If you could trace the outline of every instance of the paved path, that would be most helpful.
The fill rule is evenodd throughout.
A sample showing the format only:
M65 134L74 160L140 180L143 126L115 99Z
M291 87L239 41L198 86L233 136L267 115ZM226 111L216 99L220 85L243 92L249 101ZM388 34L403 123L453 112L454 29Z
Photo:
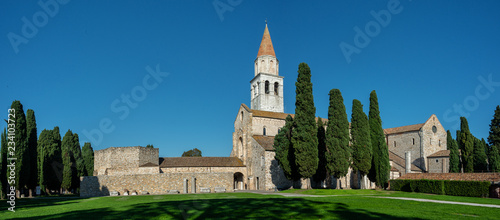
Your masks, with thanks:
M375 198L395 199L404 200L414 201L425 202L429 202L447 204L467 205L472 206L486 207L495 208L500 208L500 205L487 204L469 203L465 202L461 202L447 201L439 200L421 199L417 198L397 197L390 197L374 196L370 196L368 197ZM248 192L266 195L279 195L287 197L323 197L340 196L338 195L309 195L305 194L287 193L283 193L268 191L245 191ZM345 196L351 196L349 195L342 195ZM362 196L364 195L360 195L358 196Z
M391 199L408 200L412 201L429 202L447 204L456 204L463 205L476 206L483 207L500 208L500 205L486 204L471 203L463 202L446 201L440 200L421 199L417 198L396 197L380 197L372 196L372 198L382 198Z

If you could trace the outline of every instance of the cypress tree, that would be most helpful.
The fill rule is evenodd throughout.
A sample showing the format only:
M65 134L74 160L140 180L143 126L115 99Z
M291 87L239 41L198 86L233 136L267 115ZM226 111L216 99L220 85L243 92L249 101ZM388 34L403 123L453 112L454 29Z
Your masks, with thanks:
M346 176L350 163L350 159L349 134L349 124L342 96L340 90L336 89L332 89L329 94L330 98L330 102L328 114L328 125L326 133L326 144L328 153L326 154L327 164L327 172L337 178Z
M500 106L497 106L494 112L493 118L490 125L490 129L488 139L487 137L490 146L494 146L497 148L497 152L500 152Z
M451 133L448 129L447 131L447 149L450 150L449 161L449 172L452 173L459 173L460 171L460 161L458 147L456 142L452 137Z
M63 177L63 164L61 152L61 139L59 127L55 126L53 130L49 130L47 134L48 138L46 147L44 145L43 152L44 155L43 160L43 169L44 179L46 187L46 191L50 194L50 190L56 190L60 189Z
M317 126L318 132L317 130L318 144L318 168L315 175L314 174L313 178L317 183L320 183L326 179L327 172L326 167L327 162L326 159L326 131L324 126L323 121L319 116L317 122ZM321 188L321 186L318 187Z
M487 144L488 148L488 159L489 163L490 171L495 172L500 172L500 155L497 147L495 146L488 146Z
M93 176L94 164L94 154L93 149L90 142L86 142L83 147L82 150L82 157L84 162L84 166L86 170L86 176Z
M27 184L30 191L30 195L32 194L32 190L36 188L38 181L38 162L37 164L38 159L37 138L37 131L35 115L33 109L27 109L27 143L29 154L29 159L30 161L29 166L30 172L29 179Z
M473 158L473 168L475 172L482 172L487 171L487 159L485 141L484 139L480 140L478 138L474 137L474 141Z
M47 151L49 147L50 149L52 138L52 132L53 131L44 129L41 133L38 140L37 144L38 158L37 162L38 166L38 183L40 187L42 192L46 192L46 185L47 183L45 177L46 177L44 163L44 159L48 156L45 154Z
M378 187L386 188L389 178L390 166L389 162L388 149L385 139L384 133L382 127L382 121L380 115L378 104L378 98L374 89L370 94L370 106L369 115L370 133L372 148L373 155L372 160L372 166L368 176L372 182L375 182Z
M1 199L4 199L5 193L7 190L8 185L7 178L8 173L7 170L7 150L8 146L7 141L7 135L5 127L2 133L1 132L0 157L0 195Z
M473 152L474 148L474 138L470 132L469 129L467 119L464 117L460 117L461 122L461 126L459 142L458 143L460 148L462 152L462 156L463 160L462 161L465 174L466 173L470 173L474 172Z
M72 189L78 190L80 186L80 177L85 175L85 169L81 151L81 149L79 141L79 137L77 133L73 133L73 143L70 156L71 156L72 168Z
M292 136L293 124L294 123L292 118L289 114L285 120L285 125L280 130L276 136L274 140L275 158L280 166L283 170L286 178L290 180L299 180L300 178L298 171L295 164L295 158L294 149L291 140Z
M295 107L296 105L294 123L295 127L292 131L292 143L294 150L296 163L299 175L303 178L310 178L315 174L318 166L318 152L317 145L318 145L316 124L315 117L316 109L314 105L311 78L311 72L309 66L305 63L299 64L297 83L295 83L296 87L296 100Z
M23 105L18 100L14 100L11 106L11 109L15 109L15 138L14 140L16 149L15 152L15 157L17 158L15 167L16 171L15 185L16 189L22 192L27 186L29 176L30 168L30 160L27 142L27 130L26 117L23 109Z
M352 167L355 172L360 172L361 176L365 176L369 171L371 167L372 154L372 150L370 134L370 129L367 116L363 111L363 106L359 100L354 99L353 101L351 121L351 144L353 152L352 155L352 161L353 159Z
M62 140L61 148L62 152L63 170L63 177L61 185L62 188L68 191L69 190L73 187L72 182L73 172L72 168L73 164L72 160L71 155L72 154L71 149L73 146L73 133L69 129L64 136Z

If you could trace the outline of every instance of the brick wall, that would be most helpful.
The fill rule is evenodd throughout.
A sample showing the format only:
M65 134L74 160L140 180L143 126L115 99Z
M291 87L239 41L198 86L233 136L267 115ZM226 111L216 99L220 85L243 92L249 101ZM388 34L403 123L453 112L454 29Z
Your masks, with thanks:
M209 187L213 193L215 187L224 187L228 191L233 191L233 173L161 173L157 174L147 174L125 175L111 175L89 176L81 177L80 188L80 194L82 197L103 196L108 196L110 191L118 191L122 196L125 188L130 191L135 190L140 194L145 191L151 194L164 194L168 193L168 190L177 190L181 193L183 193L184 178L187 178L188 182L188 193L191 193L192 185L192 178L196 177L196 192L200 192L200 188L205 187Z

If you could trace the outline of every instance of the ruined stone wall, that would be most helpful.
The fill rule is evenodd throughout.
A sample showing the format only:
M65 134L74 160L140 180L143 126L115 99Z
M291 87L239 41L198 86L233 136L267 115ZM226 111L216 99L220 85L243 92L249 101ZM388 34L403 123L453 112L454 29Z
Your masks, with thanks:
M199 193L201 188L209 187L212 193L215 187L224 187L229 192L233 191L233 173L159 173L157 174L116 175L109 175L89 176L81 177L80 188L80 196L84 197L101 196L108 196L110 191L116 191L123 195L125 189L130 191L134 190L141 194L146 191L150 194L167 194L169 190L177 190L183 194L184 179L188 179L188 193L192 193L193 176L196 180L196 192Z
M277 160L275 158L275 152L273 151L265 151L265 179L266 181L265 186L265 190L273 190L276 188L275 187L279 189L287 189L293 186L293 182L287 179L285 176L283 171L279 165Z
M138 147L112 147L101 150L95 151L94 156L94 175L110 175L109 172L115 172L113 173L121 172L120 170L124 170L123 172L127 172L125 171L132 168L137 168L141 165L150 162L158 166L159 158L159 148L150 148L142 147L136 146Z
M160 169L157 165L156 167L148 167L128 168L120 168L122 167L114 168L107 168L105 174L102 175L120 175L139 174L153 174L160 173Z
M412 132L399 133L387 135L387 142L389 150L402 158L405 158L405 152L411 151L411 160L414 165L423 169L424 165L423 156L423 152L421 152L421 139L418 131L410 131Z

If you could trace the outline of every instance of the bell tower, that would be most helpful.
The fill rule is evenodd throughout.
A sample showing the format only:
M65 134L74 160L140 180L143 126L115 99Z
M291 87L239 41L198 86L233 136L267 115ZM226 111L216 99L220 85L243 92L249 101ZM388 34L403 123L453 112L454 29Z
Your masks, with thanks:
M251 85L251 109L284 113L283 84L283 77L279 75L279 62L275 54L270 35L266 21L266 25L257 56L254 62L254 78L250 81Z

